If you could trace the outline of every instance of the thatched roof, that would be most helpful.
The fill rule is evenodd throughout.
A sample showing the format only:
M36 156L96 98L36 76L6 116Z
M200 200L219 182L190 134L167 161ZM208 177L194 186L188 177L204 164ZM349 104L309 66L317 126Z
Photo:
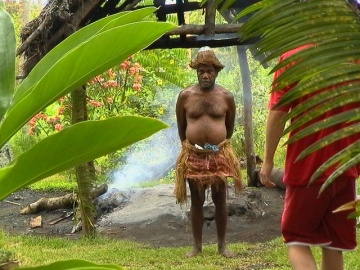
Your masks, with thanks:
M18 50L17 55L23 54L26 60L23 69L26 76L35 65L44 55L65 38L78 29L90 23L107 16L113 14L120 12L143 8L139 0L50 0L37 18L26 25L23 29L21 35L22 43ZM203 46L218 47L223 47L237 45L242 45L237 34L242 23L216 25L215 20L216 12L214 0L208 0L204 6L201 6L201 1L190 2L187 0L177 0L172 4L165 4L165 0L154 0L152 6L158 7L156 15L159 21L166 21L168 14L177 14L179 28L173 31L169 32L156 42L150 45L148 49L165 48L198 48ZM260 0L238 0L230 9L220 14L229 22L233 20L234 14L245 7ZM205 19L204 25L186 25L185 20L185 13L203 8Z

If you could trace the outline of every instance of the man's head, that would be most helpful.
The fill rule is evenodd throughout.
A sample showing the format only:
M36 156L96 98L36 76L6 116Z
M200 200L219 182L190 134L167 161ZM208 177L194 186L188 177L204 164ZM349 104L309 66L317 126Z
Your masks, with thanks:
M204 90L209 90L213 89L218 73L224 66L219 61L212 50L208 47L204 47L199 50L195 60L190 62L189 66L197 71L197 75L200 87Z
M212 49L210 47L206 46L199 49L195 59L190 62L189 66L194 69L198 69L200 65L213 66L217 72L218 72L224 68L224 65L220 63Z

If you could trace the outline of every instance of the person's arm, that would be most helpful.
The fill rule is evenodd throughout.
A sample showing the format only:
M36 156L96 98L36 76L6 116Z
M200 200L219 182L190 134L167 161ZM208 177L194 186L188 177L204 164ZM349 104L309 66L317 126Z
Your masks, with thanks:
M177 122L178 132L181 142L185 141L186 139L186 129L187 125L186 116L186 112L184 108L184 101L186 97L186 94L183 90L179 95L177 100L176 107L176 116Z
M264 160L260 172L260 180L262 184L266 187L274 187L275 185L271 180L271 175L274 165L274 156L280 140L282 134L284 130L285 124L282 120L286 116L287 112L276 110L269 110L266 126L266 131L265 154Z
M229 139L230 139L232 135L234 130L235 120L236 111L236 107L233 95L229 92L227 96L228 111L226 115L225 122L227 133L226 138Z

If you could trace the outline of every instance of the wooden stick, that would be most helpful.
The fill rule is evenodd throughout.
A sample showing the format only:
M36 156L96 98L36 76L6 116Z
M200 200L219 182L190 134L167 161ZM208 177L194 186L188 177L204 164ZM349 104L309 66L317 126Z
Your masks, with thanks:
M5 202L16 205L21 206L23 206L21 204L14 202L6 200L3 201Z

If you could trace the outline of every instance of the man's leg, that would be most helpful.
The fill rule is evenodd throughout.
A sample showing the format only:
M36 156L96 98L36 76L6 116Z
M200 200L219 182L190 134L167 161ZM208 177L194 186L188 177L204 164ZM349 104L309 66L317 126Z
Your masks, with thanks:
M288 251L290 263L293 270L317 270L317 266L314 258L310 248L309 246L297 245L290 245L292 246L288 246Z
M193 241L193 250L185 255L188 257L192 257L197 255L202 252L202 233L204 221L203 214L203 206L205 199L205 190L200 188L197 182L193 180L188 180L191 196L191 205L190 214L192 227Z
M342 270L344 269L343 264L343 254L341 251L337 250L330 249L326 248L322 248L322 270Z
M227 205L226 198L226 184L222 183L217 187L212 186L212 199L214 203L215 207L215 219L217 231L218 245L218 252L222 255L226 257L233 257L234 253L227 248L225 239L227 223L228 215Z

